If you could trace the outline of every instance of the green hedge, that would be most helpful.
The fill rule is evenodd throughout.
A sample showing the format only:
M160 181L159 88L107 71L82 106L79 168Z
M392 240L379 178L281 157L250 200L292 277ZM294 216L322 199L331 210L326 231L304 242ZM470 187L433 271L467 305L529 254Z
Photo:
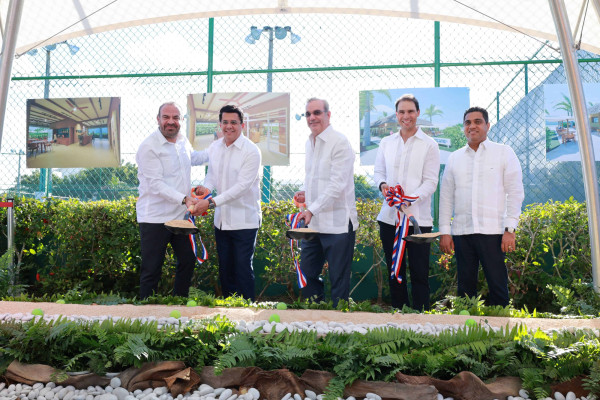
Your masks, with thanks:
M82 202L78 200L52 200L45 202L24 198L15 201L17 259L21 262L21 283L30 284L28 292L36 294L63 293L74 288L95 292L114 292L134 296L137 292L140 260L139 233L136 221L135 197L114 201ZM529 205L522 215L517 234L517 251L507 255L511 297L516 307L526 305L543 310L549 310L553 296L548 284L569 287L576 280L591 281L591 260L586 209L584 204L571 199L565 202L553 202ZM296 210L290 200L263 204L263 224L259 231L254 264L261 265L259 278L262 284L257 293L264 294L266 289L276 287L292 299L297 298L296 280L289 243L285 236L285 215ZM353 289L359 285L355 283L368 274L360 289L377 287L377 299L380 303L387 295L387 279L376 218L380 205L380 200L362 200L357 202L360 223L354 260L367 265L363 272L356 262L353 266ZM219 295L217 255L211 215L196 220L209 255L208 261L196 269L193 284ZM430 270L432 287L438 290L431 296L434 301L456 293L456 270L454 258L442 255L434 241ZM159 289L159 294L167 294L172 287L175 268L175 259L169 247ZM6 225L6 209L0 209L0 224ZM481 272L482 295L486 296L487 288Z

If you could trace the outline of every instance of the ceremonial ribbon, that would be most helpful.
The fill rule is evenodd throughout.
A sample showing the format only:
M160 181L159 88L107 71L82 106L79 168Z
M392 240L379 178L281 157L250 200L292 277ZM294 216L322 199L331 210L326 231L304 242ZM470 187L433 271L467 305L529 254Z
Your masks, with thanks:
M399 185L389 187L385 199L390 207L396 208L398 221L396 224L395 235L393 247L391 277L395 279L401 284L403 279L400 275L400 268L405 248L406 242L401 239L407 235L409 226L409 221L407 215L401 211L402 204L409 204L417 200L419 196L411 196L405 195L403 188Z
M298 242L296 240L290 239L290 245L292 257L297 275L297 282L300 289L304 288L307 284L306 278L300 267L299 259L297 253L294 249L294 242ZM286 225L290 227L290 229L295 229L300 227L300 222L302 221L299 217L301 213L299 211L298 213L288 214L286 216Z
M198 247L195 238L194 234L189 234L189 239L197 261L201 266L208 258L208 254L204 245L201 238L200 234L198 232L198 240L201 247L201 256L198 255ZM212 193L209 192L206 196L200 197L195 195L194 189L192 189L192 196L206 200L212 197ZM188 219L191 223L195 224L195 218L190 214ZM208 214L206 212L202 214L204 216Z

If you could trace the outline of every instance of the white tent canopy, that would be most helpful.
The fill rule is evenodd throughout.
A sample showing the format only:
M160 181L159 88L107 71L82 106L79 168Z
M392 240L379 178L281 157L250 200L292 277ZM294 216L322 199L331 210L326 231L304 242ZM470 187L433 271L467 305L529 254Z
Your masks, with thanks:
M306 13L356 14L414 18L472 25L507 30L516 30L541 39L558 42L554 23L547 0L463 0L459 1L447 0L339 0L326 2L318 0L248 0L244 1L222 0L120 0L26 0L24 4L16 48L17 56L36 47L101 32L141 25L189 19L238 15ZM585 0L566 0L565 7L575 37L579 38L583 26L581 48L600 55L600 7L597 0L592 0L586 13ZM0 0L2 24L6 23L9 0Z

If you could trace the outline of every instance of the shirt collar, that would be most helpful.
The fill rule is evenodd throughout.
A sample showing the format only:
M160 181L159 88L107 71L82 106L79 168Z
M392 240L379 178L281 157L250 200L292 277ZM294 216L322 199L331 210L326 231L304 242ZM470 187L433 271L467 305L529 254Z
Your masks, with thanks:
M243 133L231 144L237 148L242 148L244 141L245 135L244 137ZM221 146L225 147L223 148L227 148L230 146L227 146L225 142L224 137L218 140L222 141L221 142Z
M316 138L319 138L325 142L327 142L330 138L333 133L333 128L331 124L326 128L326 129L316 136ZM311 141L314 142L314 139L315 137L312 133L310 136Z
M154 133L156 135L157 141L161 144L159 145L170 144L175 144L175 143L169 142L160 131L158 128ZM181 132L179 132L176 138L176 143L180 143L183 139Z
M479 144L478 151L481 149L486 150L487 148L490 144L491 143L487 137L486 140L485 140ZM467 151L475 152L475 150L473 150L467 143L466 148Z
M428 135L422 131L422 130L419 125L417 131L412 137L415 137L421 140L424 140ZM401 138L400 130L396 132L395 135L397 139Z

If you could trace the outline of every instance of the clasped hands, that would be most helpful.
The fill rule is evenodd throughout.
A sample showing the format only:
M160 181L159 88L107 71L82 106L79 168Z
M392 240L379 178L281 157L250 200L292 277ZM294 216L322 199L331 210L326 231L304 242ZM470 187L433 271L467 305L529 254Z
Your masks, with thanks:
M296 192L293 198L295 204L299 207L301 211L299 217L300 220L304 220L305 226L309 224L311 220L313 215L311 211L305 209L305 191L300 191Z
M193 216L202 216L206 215L209 205L209 201L206 199L201 199L211 191L209 189L203 186L198 186L192 190L195 196L195 197L190 196L186 197L186 206Z

